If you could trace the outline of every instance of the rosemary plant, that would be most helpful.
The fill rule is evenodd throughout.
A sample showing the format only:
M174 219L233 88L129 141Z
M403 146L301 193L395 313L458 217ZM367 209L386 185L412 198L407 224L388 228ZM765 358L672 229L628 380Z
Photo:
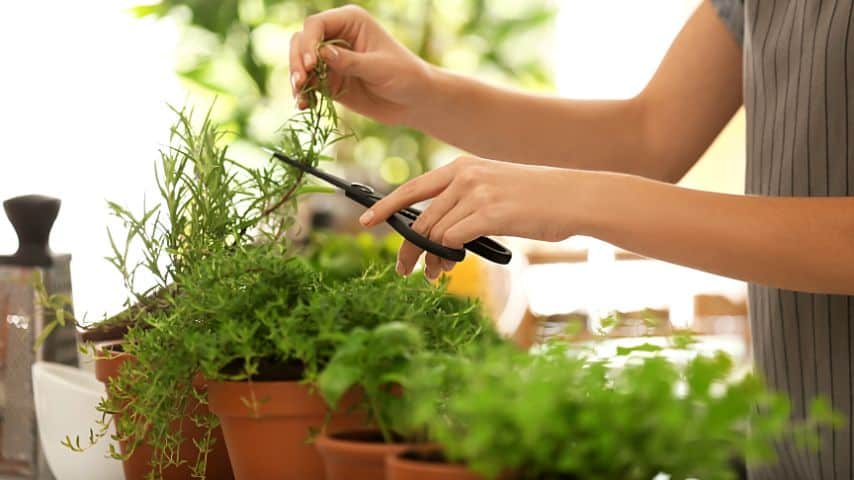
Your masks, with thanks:
M317 190L304 184L303 171L275 161L262 168L248 168L228 158L224 132L213 123L209 110L198 127L194 125L193 111L173 109L178 119L171 129L170 146L160 152L160 160L155 169L160 202L150 207L144 205L139 215L114 202L107 202L111 212L124 226L124 238L118 238L108 229L112 253L107 259L120 273L129 296L126 310L96 327L135 324L140 316L169 306L168 291L173 288L176 275L205 257L237 245L263 241L279 241L294 221L293 215L298 195ZM281 149L300 162L311 165L329 157L324 154L331 145L350 136L340 129L338 115L329 89L326 64L320 60L314 70L313 79L304 86L301 95L308 99L310 107L296 114L283 126ZM131 254L141 250L141 259ZM138 281L140 271L145 280Z
M198 315L187 314L185 280L193 277L202 266L221 259L240 258L244 252L255 252L257 244L268 246L257 251L284 257L288 245L281 236L293 222L293 206L302 181L279 163L271 163L261 168L249 169L229 159L221 131L212 123L209 112L198 127L194 126L192 112L175 109L177 117L169 147L163 150L156 171L161 202L137 215L115 203L109 203L112 214L121 220L126 231L121 242L109 232L112 254L108 259L120 273L130 296L127 309L107 323L121 323L128 327L123 349L136 360L123 365L119 375L108 387L108 395L98 407L104 415L97 429L89 433L90 444L104 436L111 419L117 419L118 440L125 445L124 455L112 444L110 453L117 458L126 458L144 443L153 446L151 478L160 478L165 468L190 462L195 478L203 478L213 430L218 424L215 416L192 411L193 399L204 406L204 395L192 381L199 371L199 363L184 346L184 336L200 327ZM194 459L180 458L178 452L184 436L172 429L187 414L209 434L197 446L200 454ZM66 445L76 450L83 449L80 440L67 438ZM303 161L315 161L316 153L296 156ZM139 279L141 271L152 284L141 287ZM254 264L262 264L266 259L256 255ZM131 254L138 249L142 252L138 257Z

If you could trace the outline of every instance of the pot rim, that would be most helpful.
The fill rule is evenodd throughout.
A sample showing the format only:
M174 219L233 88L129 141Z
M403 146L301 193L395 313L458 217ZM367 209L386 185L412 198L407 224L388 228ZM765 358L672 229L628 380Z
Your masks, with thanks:
M472 476L477 475L467 469L469 468L462 464L430 462L403 458L404 455L416 451L422 451L429 448L426 447L422 448L410 448L396 453L387 458L387 463L390 468L396 467L405 468L417 468L423 472L435 475L458 473L464 472ZM439 449L435 446L432 446L433 449Z
M207 381L208 403L212 412L221 417L247 418L309 416L323 416L331 409L319 392L310 385L300 381L251 381ZM258 408L252 408L249 403L254 396Z
M120 365L127 361L134 361L134 356L122 350L118 352L112 348L123 344L125 342L115 342L113 343L96 346L94 361L95 378L102 383L108 385L112 378L118 375L119 364Z
M368 455L393 455L403 451L418 448L419 444L408 442L394 443L361 441L337 438L343 435L357 433L374 433L380 431L375 428L366 427L362 428L339 430L331 433L325 432L318 436L315 440L316 445L321 452L326 451L344 452Z

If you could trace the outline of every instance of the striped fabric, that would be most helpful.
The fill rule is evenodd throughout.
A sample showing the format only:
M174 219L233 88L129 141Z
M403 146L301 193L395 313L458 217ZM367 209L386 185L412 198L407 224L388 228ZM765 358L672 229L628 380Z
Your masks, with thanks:
M745 0L713 0L721 16L739 40L743 31L744 98L747 115L747 160L746 193L773 196L851 196L854 192L854 91L849 91L854 82L854 28L854 3L850 0ZM749 305L756 366L773 386L791 396L795 416L803 416L811 399L820 394L832 400L834 407L850 418L854 407L854 335L852 297L802 293L756 285L749 286ZM806 453L786 444L778 446L780 463L775 467L752 472L752 480L854 480L854 432L850 422L842 429L821 432L822 446L820 452ZM788 241L784 238L767 241Z

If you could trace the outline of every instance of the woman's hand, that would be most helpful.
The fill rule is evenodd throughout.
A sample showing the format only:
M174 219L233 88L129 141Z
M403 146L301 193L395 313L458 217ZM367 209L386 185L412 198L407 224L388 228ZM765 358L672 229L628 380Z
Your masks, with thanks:
M433 198L432 202L423 212L413 225L414 230L434 241L453 248L461 248L467 242L484 235L508 235L548 241L561 240L583 229L582 215L587 211L583 203L585 196L580 187L587 184L584 178L597 173L545 167L513 164L464 156L447 165L427 173L402 185L363 214L359 221L365 226L373 226L384 221L395 212L422 200ZM411 273L423 250L405 241L398 254L397 271L404 276ZM425 260L427 277L432 279L453 267L453 262L428 254Z
M293 93L296 97L311 75L319 53L330 69L330 84L336 100L357 112L387 123L406 123L420 102L429 101L432 67L411 52L393 38L363 9L351 5L325 11L309 17L305 20L303 30L293 35L290 48L290 68ZM328 45L317 50L321 42L334 39L340 40L349 45ZM298 99L300 108L308 107L305 99Z

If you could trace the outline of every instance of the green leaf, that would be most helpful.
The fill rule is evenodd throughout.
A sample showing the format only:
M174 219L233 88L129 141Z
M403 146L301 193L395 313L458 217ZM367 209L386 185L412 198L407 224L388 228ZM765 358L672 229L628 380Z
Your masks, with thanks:
M138 5L130 7L129 10L132 15L139 18L143 18L149 16L156 16L160 17L164 15L168 12L168 8L163 2L159 3L144 5Z
M649 343L645 343L637 346L627 347L617 346L617 356L624 356L629 355L636 352L659 352L663 350L663 348L659 346Z
M297 196L302 196L300 195L315 193L330 194L337 193L337 189L330 187L323 186L319 185L302 185L297 191Z
M318 378L317 384L320 391L327 403L333 408L337 406L339 401L348 390L353 387L361 375L361 369L353 366L347 365L342 362L336 362L329 365Z

